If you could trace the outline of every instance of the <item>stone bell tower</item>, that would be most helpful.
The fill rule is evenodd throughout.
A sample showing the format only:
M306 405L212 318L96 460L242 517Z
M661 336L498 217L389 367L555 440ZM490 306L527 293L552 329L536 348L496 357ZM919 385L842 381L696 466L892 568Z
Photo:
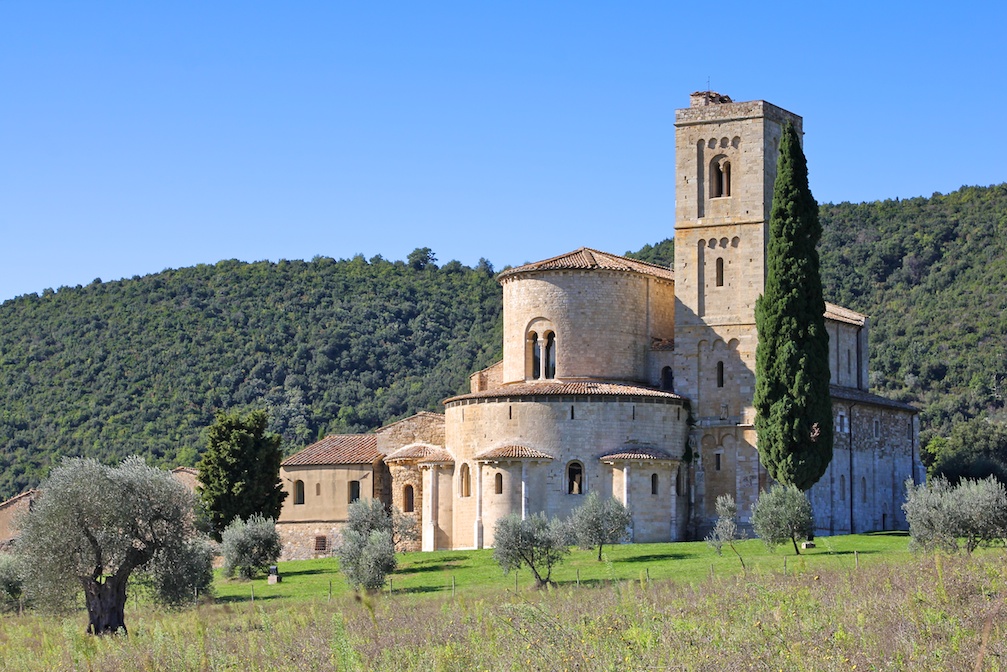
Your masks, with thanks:
M757 337L754 312L756 299L763 292L766 271L765 254L779 143L785 123L790 122L802 133L802 118L764 101L736 102L721 94L705 91L692 94L689 108L676 110L675 341L675 391L691 399L696 424L693 443L701 458L697 466L697 496L697 517L712 516L716 495L758 491L760 476L756 452L753 402ZM738 501L740 511L748 512L748 501Z

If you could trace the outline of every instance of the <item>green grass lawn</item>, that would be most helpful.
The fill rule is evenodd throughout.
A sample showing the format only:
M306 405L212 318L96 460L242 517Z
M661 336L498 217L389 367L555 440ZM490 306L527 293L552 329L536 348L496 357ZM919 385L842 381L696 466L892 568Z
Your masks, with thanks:
M653 544L626 544L605 547L602 562L597 561L597 551L576 549L553 571L553 580L559 585L592 585L626 581L669 580L698 583L713 575L720 577L742 575L743 571L737 556L726 546L721 557L704 541ZM908 534L901 532L878 533L817 538L815 547L795 556L792 546L780 546L772 554L761 541L753 539L736 544L751 575L785 572L794 573L854 568L857 562L863 565L881 561L895 561L908 556ZM456 595L483 597L515 586L515 573L505 576L493 559L493 550L400 553L398 569L390 576L390 588L394 594L409 595L451 594L453 585ZM333 558L278 563L282 582L270 586L264 577L253 581L231 580L218 576L214 588L218 600L228 602L255 600L326 599L350 592ZM530 571L523 569L516 574L518 588L531 588L535 583Z

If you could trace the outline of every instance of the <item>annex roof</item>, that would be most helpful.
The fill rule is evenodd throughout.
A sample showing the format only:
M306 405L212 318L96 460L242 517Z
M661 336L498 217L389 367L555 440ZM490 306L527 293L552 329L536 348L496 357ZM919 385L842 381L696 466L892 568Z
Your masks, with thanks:
M523 459L555 459L551 455L535 449L519 445L506 445L489 449L480 453L475 456L475 460Z
M656 277L674 282L674 272L666 267L600 251L585 247L582 247L574 251L545 260L527 264L501 272L497 277L498 281L518 274L541 271L568 270L608 270L630 272Z
M908 411L914 413L918 413L919 409L910 404L890 399L862 390L831 384L830 387L830 394L833 399L837 399L891 408Z
M353 435L329 435L317 442L310 445L282 462L281 466L287 467L294 466L307 466L353 464L370 464L380 457L377 447L377 437L372 434L355 434Z
M384 460L387 462L413 460L422 463L453 463L455 458L446 450L438 446L420 443L414 443L403 447L389 454Z
M824 315L826 319L852 324L858 326L864 326L869 316L832 303L826 302Z
M671 392L663 391L650 387L626 383L604 382L553 382L521 383L508 384L488 390L456 396L444 400L444 404L465 400L502 397L535 397L592 395L597 396L628 396L662 398L672 400L684 400L682 396Z
M640 446L631 444L627 444L615 452L600 456L598 460L605 461L630 460L645 460L649 461L670 460L675 459L667 452L662 449L650 446Z

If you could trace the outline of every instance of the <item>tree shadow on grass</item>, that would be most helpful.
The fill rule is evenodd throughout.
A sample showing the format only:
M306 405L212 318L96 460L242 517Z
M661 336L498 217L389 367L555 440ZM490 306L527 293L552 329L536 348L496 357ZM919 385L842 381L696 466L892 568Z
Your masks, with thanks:
M332 574L338 572L334 567L327 569L322 568L298 570L289 570L281 571L280 574L285 577L290 576L302 576L322 574Z
M806 554L811 555L831 555L842 556L858 554L861 555L877 554L878 550L846 550L838 551L825 549L823 548L817 553L810 553L806 550L802 555Z
M446 564L427 565L429 566L416 567L412 565L400 568L395 571L395 575L406 575L416 573L424 573L444 571L450 569L457 569L457 565L444 563Z
M432 558L415 560L409 566L416 565L434 563L446 563L459 561L467 559L468 556L457 554L455 555L449 555Z
M664 553L660 554L652 554L635 556L613 560L614 563L627 563L650 562L657 562L669 560L680 560L688 558L695 557L695 554L689 553Z
M887 530L883 531L879 531L864 533L864 536L868 536L903 537L909 537L910 535L909 531L899 530Z

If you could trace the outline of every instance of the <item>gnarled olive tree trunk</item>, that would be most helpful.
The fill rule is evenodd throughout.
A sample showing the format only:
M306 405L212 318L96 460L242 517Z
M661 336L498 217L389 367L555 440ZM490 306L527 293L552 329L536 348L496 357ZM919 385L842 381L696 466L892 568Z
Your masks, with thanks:
M88 578L83 581L85 597L89 621L87 633L95 635L115 634L119 632L128 634L124 623L124 612L126 601L126 579L116 575L108 577L103 581Z

